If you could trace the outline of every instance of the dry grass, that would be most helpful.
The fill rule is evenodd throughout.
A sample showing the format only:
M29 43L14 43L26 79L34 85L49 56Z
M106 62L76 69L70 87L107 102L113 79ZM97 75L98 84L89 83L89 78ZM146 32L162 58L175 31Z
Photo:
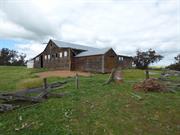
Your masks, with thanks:
M77 74L80 76L87 76L85 77L90 76L92 75L92 74L88 72L84 72L74 71L69 71L63 70L65 71L61 70L57 70L55 71L49 71L37 73L36 75L40 77L40 78L55 77L72 77L76 75Z
M21 81L18 83L17 84L17 89L25 89L38 87L42 86L43 80L40 78L31 78L29 79L25 79Z

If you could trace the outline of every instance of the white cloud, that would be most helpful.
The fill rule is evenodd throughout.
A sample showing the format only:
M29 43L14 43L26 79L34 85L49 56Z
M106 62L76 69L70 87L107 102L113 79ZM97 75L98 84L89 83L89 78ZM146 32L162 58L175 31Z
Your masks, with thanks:
M15 46L19 51L20 53L24 53L28 56L27 57L26 59L30 59L42 52L45 48L46 45L42 43L31 41L30 43L18 44L15 45Z
M13 38L29 40L29 44L17 45L18 49L26 48L28 57L32 57L39 51L37 48L43 50L44 46L39 43L46 42L50 38L90 45L90 46L103 47L113 47L116 51L118 53L129 55L134 55L137 48L145 49L152 48L166 55L169 53L165 58L163 63L170 63L169 56L173 56L180 52L180 4L179 0L146 0L142 1L138 0L101 0L97 1L93 0L68 0L70 1L62 0L33 0L25 1L13 0L0 1L0 38Z

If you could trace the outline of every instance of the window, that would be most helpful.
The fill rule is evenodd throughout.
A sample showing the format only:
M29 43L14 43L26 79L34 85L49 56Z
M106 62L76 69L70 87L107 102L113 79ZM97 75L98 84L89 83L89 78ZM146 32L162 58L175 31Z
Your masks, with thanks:
M45 60L47 60L47 55L45 55Z
M48 59L50 60L50 55L48 55Z
M136 65L133 60L132 65L132 67L136 67Z
M62 57L62 52L59 53L60 57L61 59Z
M52 59L56 57L54 56L56 55L52 54Z
M119 61L123 61L123 57L119 57Z
M67 51L64 51L64 57L67 57Z
M57 59L58 55L56 52L56 57Z

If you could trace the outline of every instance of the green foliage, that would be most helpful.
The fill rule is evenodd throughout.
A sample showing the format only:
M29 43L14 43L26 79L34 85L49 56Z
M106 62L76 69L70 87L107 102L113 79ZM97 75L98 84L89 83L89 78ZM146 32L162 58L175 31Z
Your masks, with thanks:
M167 68L168 69L180 71L180 63L174 63L176 64L172 64L165 68Z
M11 50L7 48L2 48L0 51L0 65L4 65L19 66L24 66L26 62L25 60L26 56L26 55L22 53L20 54L16 51L15 50Z
M175 58L177 65L179 63L180 65L180 54L178 54Z
M144 71L130 69L132 70L123 70L124 79L124 83L120 84L111 83L111 84L103 86L102 85L108 78L108 74L96 74L91 77L79 77L80 84L80 88L75 90L75 82L73 81L69 83L62 89L58 89L54 92L65 92L70 94L60 99L50 99L45 102L41 103L29 108L19 109L6 113L0 115L0 134L5 135L43 135L96 135L107 135L111 134L115 135L128 134L143 134L150 135L154 134L161 135L167 134L172 135L178 135L180 130L180 93L135 93L132 90L132 85L136 82L144 79ZM21 67L0 67L0 90L5 91L11 89L11 91L16 90L16 84L27 78L33 78L35 73L39 71L33 69L31 70ZM59 80L63 80L63 78L54 77L48 78L48 82L51 82ZM152 77L159 77L161 72L152 70L157 74L152 74ZM135 94L142 98L140 101L136 96L132 96ZM30 126L19 129L25 124ZM11 87L7 86L11 84Z
M134 63L135 63L137 68L142 69L147 69L149 65L155 62L161 61L160 60L164 57L162 56L158 54L157 54L155 50L150 49L147 51L143 51L145 52L138 50L137 49L137 53L135 57L134 58Z
M173 70L175 70L180 71L180 54L179 54L174 58L176 62L175 63L168 66L166 68Z

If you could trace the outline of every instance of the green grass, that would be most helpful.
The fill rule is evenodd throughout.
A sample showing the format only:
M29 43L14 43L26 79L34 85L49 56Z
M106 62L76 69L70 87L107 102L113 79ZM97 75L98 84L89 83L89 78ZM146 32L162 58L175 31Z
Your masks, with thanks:
M40 78L28 78L30 79L25 79L21 81L18 83L17 82L17 87L15 88L20 89L24 89L33 88L42 87L43 85L43 80Z
M97 74L91 77L80 77L80 88L76 91L74 82L70 82L65 88L56 90L56 92L65 92L70 94L60 99L50 99L45 102L36 105L30 108L23 109L19 109L9 112L0 114L0 135L20 135L18 134L27 135L122 135L133 134L141 135L139 134L152 135L178 135L180 132L180 92L174 93L135 93L143 98L139 100L131 94L133 83L144 79L144 72L140 70L123 70L124 79L124 83L120 84L112 83L103 87L102 84L108 78L108 74ZM42 71L33 69L30 70L22 67L0 67L0 91L15 91L17 88L17 84L27 79L36 78L35 73ZM21 127L25 122L30 126L18 131L14 129ZM51 82L64 79L57 77L52 77L47 80ZM158 73L153 75L153 77L159 77L160 71L152 71ZM22 116L22 120L18 119Z
M19 82L26 79L34 78L38 77L34 74L41 71L45 71L47 69L28 69L25 67L20 67L10 66L12 67L4 66L0 66L0 89L1 89L0 91L12 91L18 88L17 87L17 86Z

